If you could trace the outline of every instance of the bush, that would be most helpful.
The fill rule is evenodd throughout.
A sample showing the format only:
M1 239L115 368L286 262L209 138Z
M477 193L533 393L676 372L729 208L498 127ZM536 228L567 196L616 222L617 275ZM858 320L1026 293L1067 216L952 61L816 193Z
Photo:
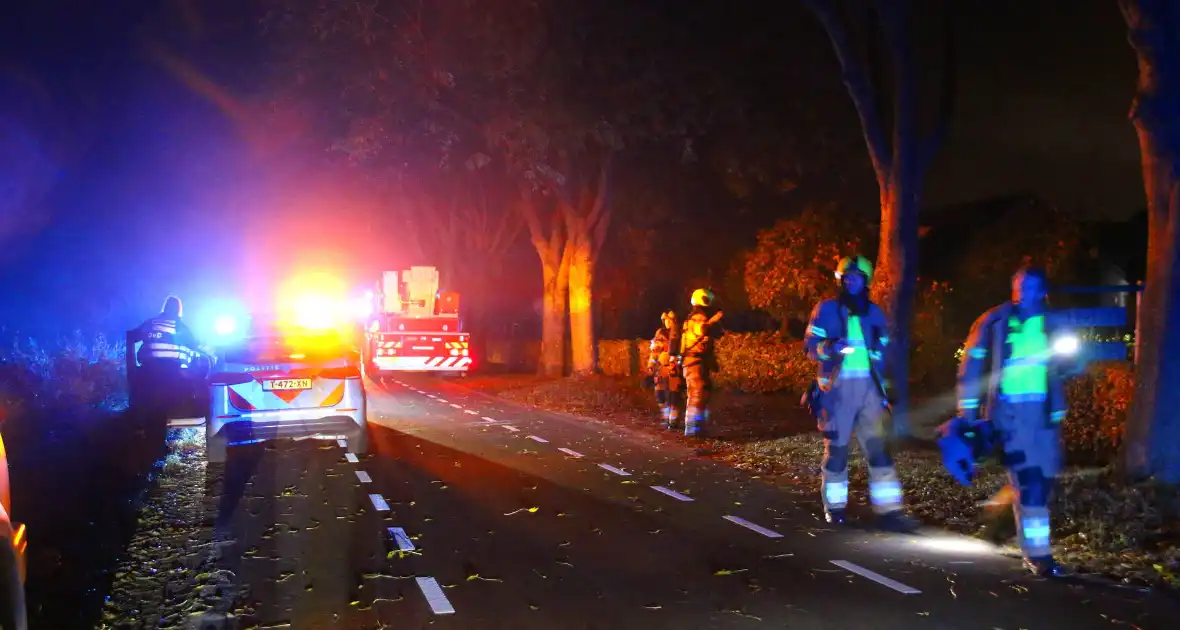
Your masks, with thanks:
M717 347L719 368L717 385L728 389L752 393L765 393L785 391L802 393L814 377L815 367L804 354L800 340L785 339L777 333L731 334L719 338ZM603 374L617 376L639 376L647 363L649 355L649 340L604 340L599 342L599 364Z
M1104 464L1112 462L1117 456L1121 445L1126 420L1135 387L1133 363L1125 361L1112 361L1091 365L1085 374L1067 383L1067 395L1069 403L1069 415L1063 426L1063 436L1069 461L1080 464Z
M946 304L952 290L948 283L935 282L921 288L916 301L911 331L913 344L911 352L910 379L918 393L931 393L947 391L954 386L957 373L958 360L957 351L963 342L948 329Z
M76 333L73 337L61 340L50 346L43 346L32 339L16 340L0 353L0 420L8 420L32 413L67 410L72 411L94 410L113 411L125 406L124 344L110 342L101 335L88 342Z
M744 255L745 287L750 304L785 322L794 319L806 319L812 307L835 287L833 273L840 259L858 251L864 237L871 236L865 228L866 223L849 217L847 212L833 205L808 207L799 216L778 221L774 226L759 232L756 246Z

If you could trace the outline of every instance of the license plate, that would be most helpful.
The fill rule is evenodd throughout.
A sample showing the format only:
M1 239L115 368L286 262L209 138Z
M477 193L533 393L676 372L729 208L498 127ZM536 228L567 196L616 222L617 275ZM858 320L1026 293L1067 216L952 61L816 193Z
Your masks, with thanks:
M292 390L304 390L312 388L312 380L309 378L301 379L285 379L263 380L263 389L266 391Z

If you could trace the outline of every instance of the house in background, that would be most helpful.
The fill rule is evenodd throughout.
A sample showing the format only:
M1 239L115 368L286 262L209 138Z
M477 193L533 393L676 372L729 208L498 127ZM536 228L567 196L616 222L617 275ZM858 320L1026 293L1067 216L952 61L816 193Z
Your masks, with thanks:
M1016 226L1027 224L1031 230L1040 230L1051 224L1059 210L1033 194L1015 194L929 210L921 216L919 274L924 278L943 281L954 280L953 276L973 250L974 238L989 234L995 234L1006 225ZM1079 223L1079 252L1066 274L1072 284L1088 286L1132 285L1144 277L1146 257L1146 213L1142 212L1128 221ZM1133 293L1101 293L1069 300L1080 306L1133 306Z

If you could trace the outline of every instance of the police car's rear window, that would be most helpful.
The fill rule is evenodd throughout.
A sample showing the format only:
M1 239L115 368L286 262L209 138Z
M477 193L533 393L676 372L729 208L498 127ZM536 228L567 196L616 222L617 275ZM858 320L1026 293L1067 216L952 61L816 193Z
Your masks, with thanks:
M355 350L341 339L334 336L317 336L313 337L291 336L250 337L225 351L225 360L232 363L320 363L329 361L338 362L356 361Z

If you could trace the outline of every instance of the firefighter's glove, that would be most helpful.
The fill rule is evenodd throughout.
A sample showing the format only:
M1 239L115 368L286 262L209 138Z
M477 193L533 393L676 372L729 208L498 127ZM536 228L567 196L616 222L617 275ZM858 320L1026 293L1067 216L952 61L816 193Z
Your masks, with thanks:
M988 427L982 427L961 417L956 417L939 427L937 443L942 455L944 466L950 475L962 485L968 486L972 484L979 452L978 443L982 438L980 431Z

